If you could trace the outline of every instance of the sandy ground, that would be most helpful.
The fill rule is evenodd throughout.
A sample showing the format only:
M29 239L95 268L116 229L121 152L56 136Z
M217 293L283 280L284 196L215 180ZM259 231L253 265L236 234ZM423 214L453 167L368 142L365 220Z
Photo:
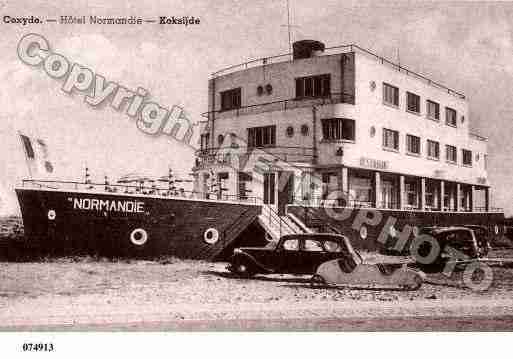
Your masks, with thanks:
M35 260L21 263L0 261L0 330L130 330L200 330L279 329L314 330L318 328L333 329L359 329L428 330L432 328L447 328L439 323L452 323L448 328L513 330L513 265L493 266L493 285L486 291L477 292L463 286L460 272L448 278L441 274L428 274L427 282L417 291L378 290L355 288L311 288L309 276L269 275L247 279L235 278L226 269L226 263L214 263L166 258L153 261L135 260L112 260L88 257ZM21 219L14 217L0 220L0 239L23 235ZM493 250L492 257L513 258L513 249ZM381 261L380 256L365 254L370 261Z
M48 327L64 330L106 324L115 324L120 327L144 327L144 323L167 322L179 323L172 328L188 327L191 321L202 321L202 329L215 328L216 320L231 323L226 329L237 329L243 327L245 322L259 320L265 328L265 320L281 320L302 319L294 329L306 329L305 320L348 318L408 318L431 317L442 318L457 317L466 318L490 316L499 318L513 315L513 268L494 267L494 283L487 291L476 292L464 287L460 282L460 274L449 278L439 274L429 274L427 283L418 291L401 291L346 288L310 288L308 276L270 275L246 279L234 278L225 268L226 264L168 258L160 261L116 261L82 257L48 260L42 263L0 263L0 328L6 331L10 328L37 329Z

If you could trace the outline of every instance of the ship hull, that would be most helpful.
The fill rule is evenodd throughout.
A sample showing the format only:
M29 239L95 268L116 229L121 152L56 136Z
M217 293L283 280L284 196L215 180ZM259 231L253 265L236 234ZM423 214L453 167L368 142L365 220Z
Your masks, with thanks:
M148 256L172 255L184 258L215 259L224 253L255 221L261 210L259 205L217 201L188 199L177 197L166 197L139 195L20 188L16 189L24 224L24 247L28 248L33 247L54 252L83 253L102 253L115 255ZM245 242L260 242L253 230L245 234Z
M360 250L375 252L386 252L393 248L397 251L408 251L412 240L421 232L424 227L435 226L477 226L487 229L489 243L493 246L503 240L504 232L504 212L451 212L408 210L397 210L366 208L308 206L289 205L286 210L293 214L309 227L327 231L334 230L349 237L354 247Z

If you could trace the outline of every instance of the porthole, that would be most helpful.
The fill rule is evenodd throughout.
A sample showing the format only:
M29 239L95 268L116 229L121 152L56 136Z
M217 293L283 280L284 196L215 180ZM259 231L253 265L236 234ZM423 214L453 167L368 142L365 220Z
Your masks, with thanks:
M370 87L371 91L374 91L376 88L376 83L375 81L371 81L370 83Z
M213 228L208 228L204 233L204 238L203 236L204 241L208 244L216 244L219 239L219 233L217 229Z
M259 85L257 88L257 95L259 96L263 95L264 90L263 86Z
M273 88L271 84L267 84L265 87L266 92L268 95L272 94Z
M301 127L301 134L304 136L308 136L309 132L309 128L308 125L304 124Z
M371 138L375 136L376 132L376 128L373 126L371 126L370 131L370 136Z
M294 133L294 128L292 126L288 126L286 130L286 133L287 137L293 137Z
M51 209L50 209L47 214L49 220L55 220L56 216L56 214L55 210Z
M223 144L224 140L224 136L221 134L219 135L218 136L218 145L221 146Z

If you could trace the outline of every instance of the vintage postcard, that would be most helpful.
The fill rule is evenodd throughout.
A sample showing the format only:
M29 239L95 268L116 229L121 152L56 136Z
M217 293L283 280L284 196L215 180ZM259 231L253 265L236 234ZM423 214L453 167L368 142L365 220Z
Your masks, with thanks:
M303 0L245 1L61 1L57 2L0 0L0 104L0 330L4 332L188 331L356 331L360 332L503 331L513 330L513 170L511 138L513 131L513 3L505 2L343 1L315 2ZM57 342L24 340L17 352L53 352Z

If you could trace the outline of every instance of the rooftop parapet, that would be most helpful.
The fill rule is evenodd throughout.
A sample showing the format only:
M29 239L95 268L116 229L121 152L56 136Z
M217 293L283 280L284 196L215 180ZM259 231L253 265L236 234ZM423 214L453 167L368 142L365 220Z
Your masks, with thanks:
M375 59L382 64L389 66L400 72L423 81L429 85L433 86L445 91L450 94L462 99L466 98L464 94L449 88L420 74L410 70L407 68L391 61L357 45L353 44L325 48L324 51L316 51L314 56L326 56L353 52L362 54ZM216 78L221 76L255 67L264 66L272 64L295 61L293 59L293 53L286 53L278 55L254 59L240 64L230 66L222 69L211 74L212 78Z

